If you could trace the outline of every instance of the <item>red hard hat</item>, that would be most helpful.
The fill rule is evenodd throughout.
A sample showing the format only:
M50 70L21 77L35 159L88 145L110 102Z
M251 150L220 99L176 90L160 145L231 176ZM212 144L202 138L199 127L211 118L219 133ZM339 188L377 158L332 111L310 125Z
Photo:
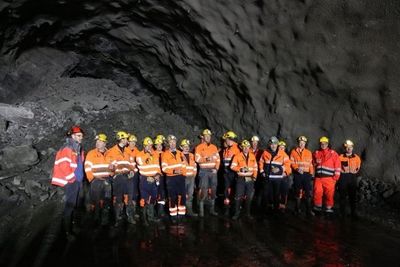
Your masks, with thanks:
M73 134L80 133L84 134L84 132L80 126L75 125L70 128L70 129L67 133L68 136L71 136Z

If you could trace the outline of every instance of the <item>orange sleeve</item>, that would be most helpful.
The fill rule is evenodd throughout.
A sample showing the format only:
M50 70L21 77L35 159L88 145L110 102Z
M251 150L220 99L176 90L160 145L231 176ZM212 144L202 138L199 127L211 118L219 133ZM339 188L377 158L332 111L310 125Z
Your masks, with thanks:
M217 159L216 160L216 169L218 170L220 166L221 161L220 156L218 152L218 150L216 146L215 147L215 154Z
M93 154L90 150L89 153L88 153L85 161L84 166L85 171L87 180L90 182L94 179L94 176L92 170L93 163L92 158L92 154Z
M239 172L240 168L238 160L238 156L234 155L233 160L232 158L232 162L230 166L231 169L236 172Z
M295 150L293 149L290 154L291 167L293 170L297 170L299 167L297 163L296 154Z
M259 161L259 172L262 173L264 172L264 163L265 165L264 154L266 152L263 152Z
M255 156L253 153L254 159L253 158L254 162L254 163L252 167L253 167L253 177L256 178L257 178L258 170L257 165L257 161Z

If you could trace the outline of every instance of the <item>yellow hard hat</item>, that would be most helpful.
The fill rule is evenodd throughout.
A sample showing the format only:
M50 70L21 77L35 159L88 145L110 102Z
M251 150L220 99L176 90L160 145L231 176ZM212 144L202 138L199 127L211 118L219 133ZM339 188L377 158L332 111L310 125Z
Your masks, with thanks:
M107 136L105 134L101 133L97 135L96 134L95 140L104 141L102 142L107 142Z
M307 137L303 136L299 136L297 140L300 142L301 141L307 142L308 141Z
M155 139L157 140L158 139L162 140L163 143L166 139L164 135L158 134L160 135L157 135Z
M180 144L181 148L182 147L187 145L188 146L190 146L190 141L187 139L183 139Z
M287 146L285 141L281 140L282 141L279 141L278 145L281 146L285 146L286 147Z
M260 140L258 136L253 136L251 139L252 142L256 141L257 142L261 141Z
M144 146L153 145L153 142L151 138L149 137L145 137L143 141L143 144Z
M154 144L157 145L165 143L164 142L161 138L157 138L154 140Z
M246 147L250 147L250 142L248 140L244 140L241 142L241 146L242 148Z
M202 132L203 137L205 135L212 135L212 134L211 130L207 129L204 129Z
M354 147L354 143L350 140L346 140L344 143L344 147L347 147L345 148L350 147Z
M167 138L168 142L172 140L177 140L176 136L172 135L168 135Z
M129 137L129 134L124 131L118 131L116 134L116 139L119 140L127 138L126 139Z
M329 143L329 139L326 137L324 136L320 138L319 141L321 143L325 142L323 143Z
M134 134L130 134L128 140L130 142L137 142L137 138Z
M229 131L225 133L222 138L225 139L233 139L237 137L237 136L233 131Z

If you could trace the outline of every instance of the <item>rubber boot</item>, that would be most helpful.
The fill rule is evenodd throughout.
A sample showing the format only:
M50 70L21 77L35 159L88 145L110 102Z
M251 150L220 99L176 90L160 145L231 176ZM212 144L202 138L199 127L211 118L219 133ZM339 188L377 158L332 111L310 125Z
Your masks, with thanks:
M102 226L108 225L109 224L110 208L109 206L104 206L101 210L101 220L100 222Z
M120 204L116 204L114 205L114 209L115 225L113 226L118 227L122 222L122 214L121 216L122 209L122 205Z
M157 218L156 219L155 212L155 205L153 204L149 204L147 209L148 215L148 221L150 222L157 223L161 220Z
M199 206L198 204L199 208L199 217L203 218L204 216L204 201L199 201Z
M301 214L301 198L296 198L295 214L297 215Z
M240 215L240 200L235 200L234 203L234 214L232 218L234 220L238 220Z
M218 216L218 214L215 210L215 200L211 200L211 204L210 206L209 213L214 216Z
M65 234L65 238L66 237L68 241L74 241L75 239L75 234L73 233L72 220L70 216L64 216L63 219L63 226Z
M163 204L157 204L157 214L158 218L162 219L163 218L166 216L165 209L165 205Z
M132 204L133 209L134 219L137 220L140 218L139 214L137 212L137 204L138 203L134 202Z
M199 215L196 213L194 213L192 203L192 201L188 201L186 204L186 208L187 210L186 215L190 217L196 217Z
M150 206L146 204L142 209L142 215L143 225L145 226L149 226L148 213L148 206Z
M306 210L307 216L315 216L315 214L312 209L312 200L311 198L307 198L306 203Z
M126 212L127 220L129 224L136 224L136 222L134 216L134 207L132 203L131 203L126 206Z
M252 199L246 199L245 206L246 217L251 220L253 219L253 216L251 214L251 209Z

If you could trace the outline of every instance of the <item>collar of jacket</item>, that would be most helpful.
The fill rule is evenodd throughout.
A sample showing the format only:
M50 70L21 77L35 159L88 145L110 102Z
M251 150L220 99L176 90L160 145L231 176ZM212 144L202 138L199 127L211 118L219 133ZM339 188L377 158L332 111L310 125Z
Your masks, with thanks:
M70 137L69 136L66 140L65 147L69 147L70 148L78 154L80 153L81 149L81 144L76 141Z

